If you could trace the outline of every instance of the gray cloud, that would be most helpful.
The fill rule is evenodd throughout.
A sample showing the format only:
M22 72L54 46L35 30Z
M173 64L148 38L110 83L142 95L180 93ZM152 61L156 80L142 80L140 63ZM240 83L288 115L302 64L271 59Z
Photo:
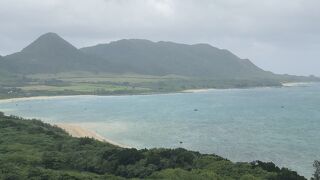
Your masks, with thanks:
M243 58L248 58L264 69L280 73L301 74L307 75L312 74L320 75L320 62L318 58L320 54L320 11L316 8L320 7L320 0L270 0L266 1L246 0L123 0L0 0L0 54L4 55L18 51L44 32L56 32L78 47L93 45L97 43L103 43L124 38L143 38L157 41L162 40L186 43L207 43L220 48L228 49Z

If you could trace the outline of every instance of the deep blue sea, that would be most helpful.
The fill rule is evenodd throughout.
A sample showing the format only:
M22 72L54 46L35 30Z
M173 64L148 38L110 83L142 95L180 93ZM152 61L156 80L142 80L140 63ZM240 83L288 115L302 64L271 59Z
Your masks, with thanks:
M139 148L166 147L180 147L205 153L214 153L235 161L251 161L256 160L271 161L280 166L285 166L297 171L303 175L310 177L313 171L312 163L316 159L320 160L320 84L309 84L293 87L240 89L212 90L196 93L182 93L158 95L110 96L86 96L60 97L52 99L21 100L7 101L0 102L0 110L8 114L31 118L39 118L51 123L65 122L70 123L77 123L82 126L91 129L112 140L132 147Z

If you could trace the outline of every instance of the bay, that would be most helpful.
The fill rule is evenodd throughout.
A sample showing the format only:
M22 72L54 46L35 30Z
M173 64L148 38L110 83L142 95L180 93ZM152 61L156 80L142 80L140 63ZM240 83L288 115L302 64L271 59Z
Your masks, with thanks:
M320 84L312 84L278 88L227 89L223 90L211 90L195 93L179 93L155 95L107 96L78 96L37 99L9 100L0 101L0 110L8 114L29 118L38 118L50 123L75 123L95 131L111 140L139 149L159 147L172 148L180 147L205 153L213 153L235 161L251 161L256 160L271 161L280 166L284 166L296 171L305 176L310 177L313 171L312 162L320 157Z

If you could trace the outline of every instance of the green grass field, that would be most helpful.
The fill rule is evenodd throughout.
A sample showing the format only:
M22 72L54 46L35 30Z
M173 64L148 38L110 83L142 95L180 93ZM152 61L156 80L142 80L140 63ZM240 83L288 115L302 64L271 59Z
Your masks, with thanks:
M88 93L93 93L100 90L103 91L110 91L108 92L123 90L128 91L133 90L142 91L146 91L150 90L146 88L142 88L138 87L136 88L129 86L124 86L108 84L99 84L85 83L81 82L79 83L71 83L68 85L63 86L43 85L40 84L36 85L30 85L19 87L21 89L25 91L73 91Z
M47 74L42 74L7 76L1 76L0 81L0 98L28 97L33 96L81 95L113 95L136 94L166 93L183 91L187 89L220 88L240 88L264 86L281 86L279 82L266 79L254 79L250 80L242 79L209 79L178 76L174 75L158 76L131 74L108 74L100 73L78 72L71 72L67 73Z

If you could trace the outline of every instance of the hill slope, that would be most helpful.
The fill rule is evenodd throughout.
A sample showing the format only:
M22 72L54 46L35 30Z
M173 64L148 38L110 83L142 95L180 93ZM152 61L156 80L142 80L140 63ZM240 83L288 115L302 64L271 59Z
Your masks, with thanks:
M15 81L16 80L15 78L16 76L9 72L8 71L6 67L1 65L1 64L4 60L4 59L1 55L0 58L0 89L1 87L3 82L11 81Z
M123 40L112 42L108 44L103 44L91 47L82 48L81 51L98 57L107 59L113 63L118 63L129 68L129 71L133 73L155 75L164 75L173 74L185 76L190 76L212 78L242 78L263 77L271 74L260 69L248 60L239 58L227 50L222 50L206 44L187 45L170 42L154 42L146 40L133 39L129 40Z
M264 163L258 161L254 163L234 163L215 155L206 155L195 152L182 149L154 149L148 150L124 149L88 138L73 138L61 129L41 122L36 120L25 120L15 117L8 117L0 113L0 179L13 179L17 180L28 179L75 179L79 180L84 179L116 179L135 178L158 179L197 179L201 180L212 179L221 179L234 180L238 179L263 180L305 180L305 178L298 175L294 172L284 168L280 169L272 163Z
M0 73L2 73L4 69L4 67L2 66L0 66ZM4 60L2 56L0 54L0 65L3 60Z
M33 73L53 73L73 71L97 71L98 69L102 69L100 65L101 61L100 59L84 54L75 47L63 39L55 33L48 33L41 36L36 40L26 47L21 51L4 57L5 60L2 62L1 66L6 67L7 70L11 72L28 74Z

